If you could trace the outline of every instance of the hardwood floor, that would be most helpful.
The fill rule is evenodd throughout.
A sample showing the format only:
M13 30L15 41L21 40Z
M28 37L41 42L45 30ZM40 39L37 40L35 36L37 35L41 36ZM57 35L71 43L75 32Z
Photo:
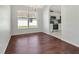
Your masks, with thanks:
M48 35L44 33L40 32L40 33L26 34L20 35L12 36L8 46L5 52L5 54L78 54L79 52L79 48L74 46L59 39L55 37Z

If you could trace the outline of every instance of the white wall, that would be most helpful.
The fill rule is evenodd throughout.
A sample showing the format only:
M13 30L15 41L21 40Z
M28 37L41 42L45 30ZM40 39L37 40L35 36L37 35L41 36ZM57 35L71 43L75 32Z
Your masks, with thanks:
M10 39L10 6L0 6L0 53L4 53L6 48L7 48L8 43Z
M14 35L27 33L40 32L42 32L42 13L43 12L39 11L39 14L38 17L39 15L38 19L39 17L38 22L38 28L25 29L19 29L18 30L17 25L16 12L16 10L19 8L24 9L28 8L25 6L11 6L11 13L12 11L11 17L12 15L11 20L12 18L11 25L11 34Z
M50 34L49 23L49 17L50 19L49 14L49 7L51 6L46 6L46 7L43 12L43 32L46 32L44 33Z
M62 6L61 10L61 14L62 18L61 16L62 20L62 34L63 40L64 40L71 43L72 44L73 44L79 47L79 6L73 6L75 5L71 6L73 5L69 6Z

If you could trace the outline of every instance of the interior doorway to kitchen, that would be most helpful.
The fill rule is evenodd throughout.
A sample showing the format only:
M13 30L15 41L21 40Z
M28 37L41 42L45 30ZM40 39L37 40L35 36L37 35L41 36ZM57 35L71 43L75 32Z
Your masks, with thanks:
M50 5L49 12L49 18L50 16L49 21L50 19L49 23L50 21L50 25L49 28L50 26L50 31L51 35L55 36L56 37L61 38L61 6L59 5L52 5L51 7Z

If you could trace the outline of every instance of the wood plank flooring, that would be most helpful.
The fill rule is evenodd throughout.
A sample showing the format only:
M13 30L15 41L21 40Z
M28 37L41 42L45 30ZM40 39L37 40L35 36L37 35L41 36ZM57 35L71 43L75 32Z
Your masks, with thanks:
M27 34L12 36L11 38L7 48L5 52L5 54L78 54L79 52L79 48L72 45L57 38L46 34L41 32L37 33L29 34Z

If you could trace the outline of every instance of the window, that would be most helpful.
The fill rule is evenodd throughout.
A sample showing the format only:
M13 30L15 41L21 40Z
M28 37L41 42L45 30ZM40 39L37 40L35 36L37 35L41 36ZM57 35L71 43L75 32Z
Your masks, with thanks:
M17 10L17 15L18 25L18 29L31 28L37 28L38 26L37 22L38 18L37 15L38 17L38 11L37 13L36 9L34 9L30 7L31 8L24 9L26 10L20 9Z

